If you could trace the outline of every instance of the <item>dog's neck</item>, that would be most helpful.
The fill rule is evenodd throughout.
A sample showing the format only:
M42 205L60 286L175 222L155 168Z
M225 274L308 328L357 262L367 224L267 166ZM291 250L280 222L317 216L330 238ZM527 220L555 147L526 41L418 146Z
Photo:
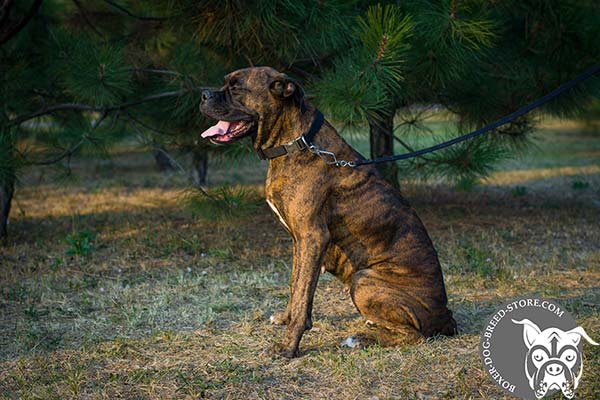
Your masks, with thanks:
M254 144L255 149L259 149L263 150L289 143L304 134L310 129L316 114L316 108L306 102L304 107L296 106L289 106L275 116L271 130L267 131L256 137ZM312 143L324 150L334 152L338 158L349 160L355 160L363 157L345 141L333 127L325 122L321 127L312 141ZM287 157L278 157L273 160L287 160ZM368 169L373 167L367 166L362 169ZM264 136L265 140L261 140Z
M316 110L313 106L305 103L304 107L294 104L284 106L281 112L274 116L271 121L265 121L265 125L269 125L273 126L267 132L263 132L256 139L254 145L255 149L266 149L288 143L297 138L308 131L314 118Z

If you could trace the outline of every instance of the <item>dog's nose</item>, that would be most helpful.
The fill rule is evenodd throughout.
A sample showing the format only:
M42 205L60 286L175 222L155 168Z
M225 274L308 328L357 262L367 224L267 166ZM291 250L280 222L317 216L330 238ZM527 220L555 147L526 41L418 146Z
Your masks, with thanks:
M555 376L561 374L563 371L563 366L557 363L552 363L546 366L546 372L551 375Z
M201 101L204 102L208 100L213 97L213 95L212 91L208 90L203 90L201 93Z

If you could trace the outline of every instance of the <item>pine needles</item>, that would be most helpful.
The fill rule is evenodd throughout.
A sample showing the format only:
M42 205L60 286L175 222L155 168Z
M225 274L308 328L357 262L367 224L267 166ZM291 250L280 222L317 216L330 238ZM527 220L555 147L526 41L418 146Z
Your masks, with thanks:
M70 34L63 32L58 32L54 35L59 57L59 64L55 64L55 72L60 78L65 87L66 92L73 96L76 101L84 102L96 106L100 105L115 104L121 102L129 95L133 93L133 78L130 66L126 61L124 50L113 46L99 44L87 37L83 36L73 38Z
M404 54L410 47L407 41L411 34L412 28L411 18L403 14L398 6L388 5L384 7L378 5L368 9L364 17L358 17L355 32L357 39L353 47L334 62L333 68L314 84L316 95L325 110L342 121L350 125L362 122L369 117L377 118L381 111L389 108L393 100L395 92L399 90L402 73Z
M401 2L362 2L354 0L316 1L277 0L273 1L205 0L61 2L48 0L22 30L2 45L0 57L0 131L3 135L1 169L6 177L28 162L62 161L82 150L100 153L125 137L137 137L128 122L132 119L154 145L207 153L207 144L197 142L197 133L209 124L198 111L200 86L219 85L224 75L234 69L255 65L270 65L302 81L312 101L341 127L351 126L356 133L395 114L396 125L383 134L395 134L396 148L387 152L419 147L418 134L430 135L435 142L483 125L550 91L600 57L598 12L593 2L510 1L493 3L475 0L413 0ZM478 141L402 165L415 171L427 171L426 176L460 180L484 177L501 158L526 150L537 119L527 116L497 130ZM596 79L567 92L543 110L557 116L573 116L600 93L600 82ZM456 123L452 132L428 132L427 114L417 110L443 108ZM225 149L211 148L212 154L237 160L248 153L246 145ZM25 138L35 141L42 152L32 155L18 145ZM110 116L92 133L92 122L107 110Z

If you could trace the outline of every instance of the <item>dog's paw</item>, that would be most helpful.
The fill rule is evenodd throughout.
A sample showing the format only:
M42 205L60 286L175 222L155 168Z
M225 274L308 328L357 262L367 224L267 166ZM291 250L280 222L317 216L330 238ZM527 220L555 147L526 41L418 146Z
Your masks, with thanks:
M575 394L573 386L573 382L564 381L561 386L561 390L563 394L566 398L571 399L573 398Z
M285 312L276 312L272 315L271 315L269 319L271 324L276 325L286 325L289 323L290 317L289 319L289 314L284 311Z
M536 391L535 392L535 397L538 399L540 399L544 397L548 391L548 383L543 381L539 383Z
M290 348L280 343L275 343L267 350L268 354L274 357L282 357L291 359L299 356L299 352L297 348Z

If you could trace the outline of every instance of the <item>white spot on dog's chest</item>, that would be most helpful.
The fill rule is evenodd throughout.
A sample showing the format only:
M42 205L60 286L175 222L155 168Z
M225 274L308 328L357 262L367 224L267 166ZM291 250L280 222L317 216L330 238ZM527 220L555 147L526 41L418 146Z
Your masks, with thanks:
M278 217L283 226L289 231L291 231L291 230L283 217L275 205L268 199L266 200L268 204L273 211Z

